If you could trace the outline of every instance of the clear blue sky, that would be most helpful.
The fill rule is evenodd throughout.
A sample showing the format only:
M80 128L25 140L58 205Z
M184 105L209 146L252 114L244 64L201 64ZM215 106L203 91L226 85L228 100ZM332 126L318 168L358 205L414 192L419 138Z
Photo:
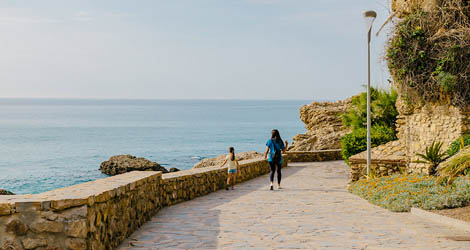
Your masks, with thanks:
M5 0L0 2L0 97L106 98L205 99L343 99L359 92L366 81L366 40L365 27L361 14L362 10L375 9L379 15L375 25L376 30L390 14L387 0L153 0L129 1L113 0L53 1ZM374 85L387 86L388 73L383 58L387 32L383 32L379 37L373 37L373 68L372 77Z

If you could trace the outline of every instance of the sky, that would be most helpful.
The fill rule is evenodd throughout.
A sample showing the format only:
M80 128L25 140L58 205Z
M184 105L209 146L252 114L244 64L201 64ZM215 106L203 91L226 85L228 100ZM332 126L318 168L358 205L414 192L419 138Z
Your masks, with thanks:
M108 0L56 1L2 0L0 6L0 98L51 98L170 99L252 99L331 100L343 99L363 91L367 80L367 53L366 30L361 11L368 9L376 10L378 14L374 27L375 32L390 15L388 0L145 0L136 1ZM389 75L383 58L387 32L372 37L372 85L387 88Z

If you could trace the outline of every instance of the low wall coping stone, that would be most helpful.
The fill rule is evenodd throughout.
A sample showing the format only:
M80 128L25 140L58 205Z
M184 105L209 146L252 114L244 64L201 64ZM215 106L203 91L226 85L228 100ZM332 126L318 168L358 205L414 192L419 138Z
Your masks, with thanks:
M57 189L37 194L13 195L0 195L0 205L7 206L2 204L8 204L13 209L12 213L16 212L16 208L28 207L28 209L32 207L43 210L61 210L73 207L81 206L87 204L91 206L96 202L99 203L104 202L120 194L119 189L126 188L133 189L145 183L150 179L159 177L166 181L171 181L190 176L221 171L226 171L227 167L214 166L210 167L184 170L172 173L163 174L159 171L134 171L118 175ZM265 161L267 160L261 158L240 161L240 168L249 167L251 163Z
M309 151L287 151L287 154L296 154L311 153L309 154L318 153L335 152L341 152L341 149L331 149L327 150L323 150Z
M161 172L149 171L135 171L127 173L105 178L66 187L53 190L38 194L14 195L4 195L0 196L0 205L5 204L9 204L14 210L14 212L24 211L25 209L58 210L62 210L67 208L81 206L87 204L91 205L96 202L104 202L119 194L118 189L139 184L141 185L150 179L157 178L163 174Z

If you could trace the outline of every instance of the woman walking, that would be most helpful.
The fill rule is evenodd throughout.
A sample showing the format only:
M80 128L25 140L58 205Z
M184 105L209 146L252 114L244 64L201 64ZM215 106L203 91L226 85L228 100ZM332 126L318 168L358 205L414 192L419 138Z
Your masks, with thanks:
M264 156L265 159L268 158L270 169L270 190L273 190L273 185L275 171L277 173L278 189L281 189L281 180L282 176L281 172L282 160L282 153L285 153L288 146L288 141L283 142L279 132L277 129L273 129L272 132L271 139L268 140L266 144L267 147ZM269 158L268 156L269 153Z

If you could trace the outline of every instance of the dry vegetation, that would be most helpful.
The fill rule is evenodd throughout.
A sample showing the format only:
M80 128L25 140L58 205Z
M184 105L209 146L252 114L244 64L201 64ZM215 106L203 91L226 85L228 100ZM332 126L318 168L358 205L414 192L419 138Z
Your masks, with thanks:
M397 21L393 35L389 41L387 52L387 59L391 73L402 92L408 95L403 97L410 104L431 101L445 101L457 106L464 106L470 104L470 47L470 1L464 0L446 0L436 10L429 12L417 11Z

